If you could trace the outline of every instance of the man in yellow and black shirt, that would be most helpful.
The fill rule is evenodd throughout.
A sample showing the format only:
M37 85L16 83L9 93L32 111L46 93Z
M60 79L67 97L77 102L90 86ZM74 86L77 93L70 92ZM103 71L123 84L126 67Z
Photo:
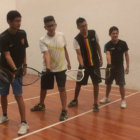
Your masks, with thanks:
M79 68L81 69L85 68L85 75L82 81L76 83L75 94L74 100L71 101L68 106L71 107L76 106L78 103L78 98L81 87L81 85L86 85L88 81L89 75L91 78L92 82L94 86L94 100L93 111L98 112L99 110L97 100L98 102L99 85L98 85L101 81L101 79L97 77L94 73L95 68L96 69L99 69L100 66L102 66L102 58L101 51L99 43L99 40L97 35L95 31L93 30L88 30L87 25L87 23L85 19L83 18L78 18L76 22L77 23L77 27L80 31L80 33L75 37L74 42L74 49L76 50L77 56L79 63Z

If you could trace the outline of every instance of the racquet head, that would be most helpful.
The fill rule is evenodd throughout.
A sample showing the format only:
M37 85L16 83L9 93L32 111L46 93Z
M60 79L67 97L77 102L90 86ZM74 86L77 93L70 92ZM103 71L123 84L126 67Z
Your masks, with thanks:
M96 68L94 71L95 75L96 75L100 78L104 80L108 79L110 77L111 69L107 68Z
M82 80L84 77L84 69L80 70L82 69L77 69L79 70L68 70L67 69L66 74L69 78L78 82Z
M18 81L20 82L21 85L22 83L22 86L26 86L34 84L35 82L39 80L42 75L42 73L41 73L35 69L30 67L22 67L22 81Z

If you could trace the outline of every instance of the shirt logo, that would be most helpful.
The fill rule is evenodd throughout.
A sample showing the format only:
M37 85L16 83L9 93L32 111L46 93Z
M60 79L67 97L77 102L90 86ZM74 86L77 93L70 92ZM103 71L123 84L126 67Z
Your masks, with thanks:
M24 45L25 41L23 37L21 40L21 44Z
M111 50L115 50L115 48L113 47L111 48L109 49Z
M94 41L96 39L92 38L91 41Z
M9 46L11 49L14 45L15 44L10 44Z

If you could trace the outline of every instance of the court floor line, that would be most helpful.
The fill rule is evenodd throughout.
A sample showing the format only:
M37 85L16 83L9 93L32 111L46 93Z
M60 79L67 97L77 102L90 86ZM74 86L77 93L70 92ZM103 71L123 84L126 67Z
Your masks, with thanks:
M39 98L41 96L37 96L35 97L24 99L24 101L28 101ZM55 93L51 93L47 94L47 96L51 96L59 93L60 92L53 92ZM15 104L18 102L14 101L13 102L9 102L8 105ZM72 91L76 89L73 89L75 88L66 90L66 92ZM92 91L94 90L90 90L83 88L82 87L83 90ZM121 96L119 95L110 93L115 96ZM104 93L106 92L101 92L100 90L100 93ZM84 87L86 87L85 85ZM1 104L0 106L1 108ZM103 89L103 88L102 87L102 89Z
M117 96L121 96L116 94L111 93L111 95ZM93 90L85 89L82 90L86 90L92 92L93 92ZM106 92L99 91L99 95L100 93L104 93ZM132 92L131 91L131 93L132 93Z
M111 91L118 92L120 92L118 88L118 90L112 89L111 90ZM91 87L93 85L88 85L85 87ZM128 93L133 93L130 91L125 91ZM99 89L104 89L106 88L99 87ZM83 86L82 89L86 89L84 87L86 86ZM114 87L113 85L112 87ZM116 85L116 87L117 87L117 86ZM126 89L127 89L127 88L126 87Z
M41 96L37 96L35 97L24 99L24 101L27 101L39 98ZM51 93L47 94L47 96L51 96L59 93L60 92L53 92L55 93ZM9 102L8 105L18 103L15 101L13 102ZM70 89L66 90L66 92L68 92L73 90L75 89ZM1 108L1 104L0 106Z
M19 140L26 137L37 133L47 129L51 128L60 124L62 124L66 122L74 119L85 115L93 111L92 108L91 110L84 112L78 115L72 117L62 122L58 122L56 123L42 128L29 133L19 137L12 139L15 140ZM113 104L121 100L121 98L120 98L116 100L106 104L99 107L100 109L112 104ZM137 94L140 93L140 91L136 92L135 92L131 94L126 96L125 98L128 98Z

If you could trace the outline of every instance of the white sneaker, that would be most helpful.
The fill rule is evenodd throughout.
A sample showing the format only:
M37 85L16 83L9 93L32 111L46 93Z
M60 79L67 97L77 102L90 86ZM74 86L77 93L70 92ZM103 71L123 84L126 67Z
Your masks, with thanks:
M104 98L100 100L101 105L102 104L111 102L110 101L110 99L106 97L104 97Z
M26 123L22 122L20 125L20 127L18 133L19 135L23 135L23 134L27 133L28 129L29 129L29 125Z
M1 124L9 120L7 116L3 116L3 114L0 118L0 124Z
M127 101L123 100L121 102L121 108L126 108L126 102Z

